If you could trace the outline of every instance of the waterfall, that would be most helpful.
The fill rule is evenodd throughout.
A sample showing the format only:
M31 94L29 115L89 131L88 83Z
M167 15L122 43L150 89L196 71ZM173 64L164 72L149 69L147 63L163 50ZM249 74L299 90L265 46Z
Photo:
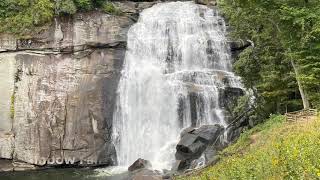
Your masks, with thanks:
M223 19L216 10L189 2L171 2L167 3L160 3L142 12L137 23L131 27L128 33L127 50L118 90L117 104L113 119L113 139L117 153L118 165L123 166L129 166L139 158L150 160L154 168L159 169L165 168L170 169L171 164L174 159L175 147L182 129L191 126L195 127L206 124L220 124L225 125L223 109L219 106L219 89L226 87L241 87L240 81L231 71L231 61L230 52L226 38L226 27Z

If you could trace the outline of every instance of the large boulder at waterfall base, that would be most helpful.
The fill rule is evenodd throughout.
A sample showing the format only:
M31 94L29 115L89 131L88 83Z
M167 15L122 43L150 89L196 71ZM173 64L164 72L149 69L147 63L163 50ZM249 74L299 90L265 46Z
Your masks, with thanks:
M144 169L151 168L152 166L150 162L150 161L139 158L139 159L134 162L128 169L128 171L134 171L140 169Z
M181 133L181 138L179 142L176 147L177 152L175 154L177 161L173 169L176 170L180 170L188 168L192 160L198 159L208 147L209 146L217 143L217 139L218 141L220 136L224 131L224 127L220 125L216 124L217 125L206 125L202 126L199 128L192 128L194 129L189 128L185 130Z

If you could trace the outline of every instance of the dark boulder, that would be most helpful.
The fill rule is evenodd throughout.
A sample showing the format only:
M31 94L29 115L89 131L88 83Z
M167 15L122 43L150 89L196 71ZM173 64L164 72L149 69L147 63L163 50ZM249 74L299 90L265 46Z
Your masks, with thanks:
M189 128L183 131L182 131L180 140L176 147L177 151L175 155L177 160L175 166L174 164L173 170L180 170L187 169L190 165L192 161L199 158L207 148L207 147L217 143L220 139L220 135L224 132L224 127L220 125L216 124L217 125L205 125L198 128L191 129Z
M250 127L249 123L250 119L250 114L254 112L252 109L247 109L245 112L232 120L232 122L228 125L227 130L227 139L229 143L233 142L238 139L239 136L240 138L240 134L248 128Z
M224 127L218 124L214 124L216 125L206 125L199 127L201 128L196 129L193 131L191 131L191 133L197 135L200 141L201 141L209 145L210 144L214 143L216 140L224 130Z
M230 124L238 115L239 114L235 114L235 110L239 104L239 98L245 95L245 91L243 89L239 88L230 87L226 87L222 89L219 89L219 104L224 111L225 120L227 124ZM250 105L246 105L244 106L248 106Z
M241 40L237 41L233 41L229 42L228 41L232 55L232 58L235 59L239 56L239 54L247 48L251 47L251 46L253 47L254 46L253 42L252 42L249 40L245 41Z
M233 41L229 42L231 51L241 51L252 45L252 43L248 41L238 40L240 41Z
M198 4L205 5L216 6L217 4L216 0L195 0L195 3Z
M139 159L134 162L128 169L128 171L134 171L140 169L144 169L151 168L152 166L150 162L150 161L139 158Z
M193 127L189 127L184 129L183 129L180 134L180 138L181 138L185 135L191 132L192 130L193 132L195 128Z
M219 89L219 104L228 111L232 111L232 110L238 101L238 100L240 97L245 95L245 94L244 90L240 88L230 87L226 86L228 87L222 88L224 89ZM226 82L227 86L229 82Z
M176 160L176 161L173 165L171 170L174 171L181 171L189 168L191 164L192 160Z
M176 155L176 159L179 160L195 159L200 156L207 146L207 144L201 141L199 137L193 134L188 134L185 134L177 145L176 148L177 150Z

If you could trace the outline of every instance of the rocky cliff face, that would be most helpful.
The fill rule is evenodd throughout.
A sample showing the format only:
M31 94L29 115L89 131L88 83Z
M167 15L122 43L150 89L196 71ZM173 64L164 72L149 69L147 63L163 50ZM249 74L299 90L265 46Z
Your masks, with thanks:
M63 17L58 19L48 28L41 33L26 39L17 39L8 35L0 35L0 92L1 96L0 109L0 158L36 165L57 165L70 163L74 165L110 165L115 163L115 151L110 139L111 124L118 82L125 52L127 31L134 22L138 12L154 3L119 2L117 5L126 13L122 16L116 16L98 12L78 14L72 17Z
M140 11L158 2L114 2L125 14L121 16L110 15L100 12L82 13L69 17L56 18L52 25L46 28L40 33L23 39L4 34L0 35L0 152L0 171L32 169L43 166L57 166L61 165L84 166L113 165L116 161L115 150L111 140L111 134L112 120L117 88L126 48L127 32L130 26L136 21ZM226 97L231 97L229 92Z

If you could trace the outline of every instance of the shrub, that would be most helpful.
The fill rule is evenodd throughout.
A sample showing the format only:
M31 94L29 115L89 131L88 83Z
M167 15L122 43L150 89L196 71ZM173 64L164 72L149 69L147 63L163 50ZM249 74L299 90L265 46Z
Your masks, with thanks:
M93 0L93 3L95 7L102 7L105 2L107 1L105 0Z
M110 2L106 2L104 3L102 8L105 13L116 15L120 15L122 14L121 10L114 6L114 4Z
M92 0L75 0L76 7L81 10L86 10L84 11L90 10L94 7L93 6Z
M32 1L20 0L3 0L0 4L0 11L1 13L0 18L0 22L2 25L0 28L0 32L8 32L16 34L26 34L32 32L35 28L33 27L39 26L51 21L53 17L54 13L54 5L52 1L48 0L36 0Z
M15 104L14 106L15 102L15 92L14 92L11 97L10 108L10 118L13 119L14 119L15 113Z
M115 7L113 3L102 0L31 0L0 0L0 22L2 26L0 26L0 33L7 33L16 35L21 36L27 36L42 30L40 27L52 22L54 15L74 14L78 11L89 11L95 8L101 8L104 12L115 15L121 15L122 13L119 8Z
M56 13L59 14L75 14L77 10L77 8L74 2L72 1L74 0L61 0L56 2Z

